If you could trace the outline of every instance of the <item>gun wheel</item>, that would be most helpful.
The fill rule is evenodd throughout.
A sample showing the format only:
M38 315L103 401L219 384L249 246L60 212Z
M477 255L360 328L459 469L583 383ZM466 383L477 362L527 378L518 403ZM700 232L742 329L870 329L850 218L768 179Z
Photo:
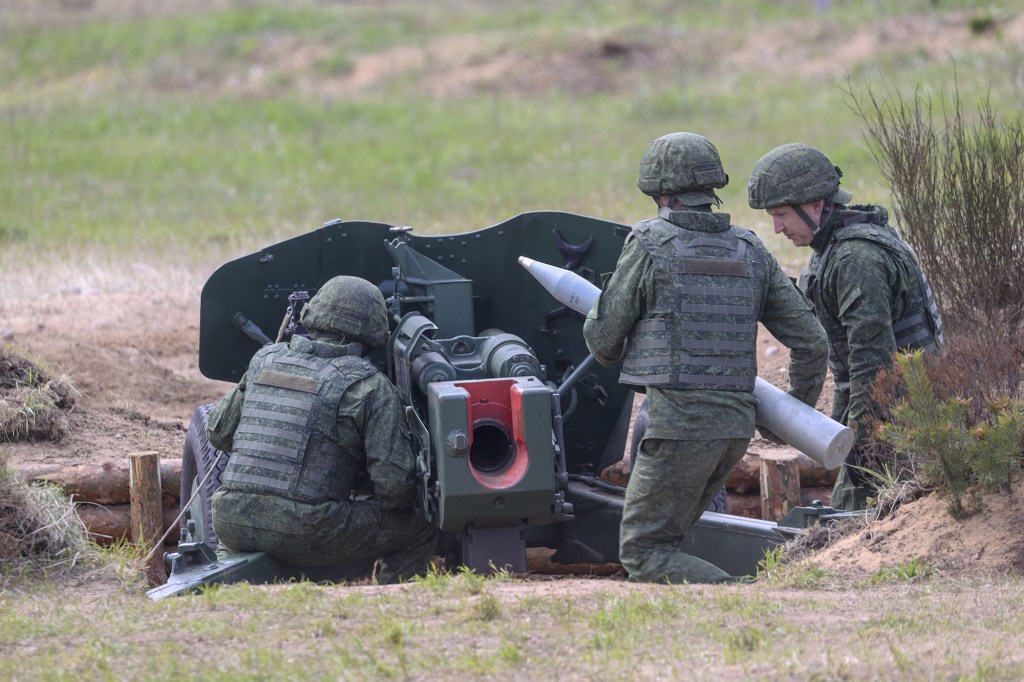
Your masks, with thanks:
M202 530L204 543L215 549L218 543L212 522L212 494L221 486L221 477L228 460L227 455L221 456L221 451L217 450L207 439L207 427L209 416L214 404L205 404L197 407L194 412L187 431L183 452L180 491L180 499L184 505L192 496L196 485L206 477L208 472L215 469L200 489L199 496L202 506L202 519L195 519L196 528Z

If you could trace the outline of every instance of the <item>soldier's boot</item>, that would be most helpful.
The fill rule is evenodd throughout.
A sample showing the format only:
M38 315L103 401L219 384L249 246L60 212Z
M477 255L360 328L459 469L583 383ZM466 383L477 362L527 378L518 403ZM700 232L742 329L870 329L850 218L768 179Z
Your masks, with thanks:
M398 515L403 518L392 517L392 523L404 524L405 528L400 543L395 543L400 549L383 555L377 578L379 584L392 584L406 581L417 575L423 576L430 570L430 563L437 549L439 531L436 526L427 520L419 511L413 513Z
M738 579L714 565L695 556L682 552L676 546L666 545L654 549L651 553L637 561L624 557L621 560L628 572L630 581L637 582L651 582L675 584L692 583L719 583L736 582Z
M836 482L832 491L829 504L836 509L848 511L861 511L866 509L868 498L873 495L873 491L866 485L859 485L851 476L847 465L843 465L840 469Z

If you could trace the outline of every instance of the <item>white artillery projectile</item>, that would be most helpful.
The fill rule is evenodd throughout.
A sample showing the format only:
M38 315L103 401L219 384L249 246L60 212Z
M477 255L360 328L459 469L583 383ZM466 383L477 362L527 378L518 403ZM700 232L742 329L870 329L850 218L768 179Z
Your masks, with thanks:
M520 256L517 261L557 300L566 306L585 315L589 312L599 297L600 289L572 271L534 260L524 256Z
M767 428L784 441L831 470L840 466L853 446L855 438L854 431L793 397L758 376L755 381L754 394L758 401L755 419L757 425ZM600 288L571 271L522 256L517 261L557 300L568 307L585 315L590 312L599 297Z

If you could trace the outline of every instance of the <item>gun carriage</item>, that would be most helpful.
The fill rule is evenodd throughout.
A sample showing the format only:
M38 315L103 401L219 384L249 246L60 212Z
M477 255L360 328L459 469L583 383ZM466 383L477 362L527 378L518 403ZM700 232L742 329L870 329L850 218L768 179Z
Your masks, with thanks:
M208 279L201 294L199 368L208 378L237 383L260 346L304 332L297 320L302 304L334 275L356 275L377 284L387 299L392 328L388 343L369 357L398 387L418 452L419 500L424 512L442 530L442 551L449 561L479 571L525 569L526 547L551 547L555 563L598 563L618 561L618 528L625 488L600 481L597 473L623 456L634 394L617 383L617 369L601 367L589 354L582 337L583 314L554 299L519 262L519 257L561 266L595 285L600 274L614 270L628 226L562 212L531 212L476 232L420 236L407 228L372 222L339 220L222 265ZM205 434L210 404L197 407L187 434L182 473L182 505L192 499L182 521L182 542L165 558L171 578L149 593L154 599L191 590L203 584L245 580L256 583L303 577L315 580L341 580L369 572L365 562L310 569L290 566L262 552L217 557L209 504L228 456L211 447ZM772 522L707 512L686 536L684 549L736 575L753 574L765 552L800 531ZM827 517L826 509L804 512L799 519ZM264 330L277 330L275 340Z

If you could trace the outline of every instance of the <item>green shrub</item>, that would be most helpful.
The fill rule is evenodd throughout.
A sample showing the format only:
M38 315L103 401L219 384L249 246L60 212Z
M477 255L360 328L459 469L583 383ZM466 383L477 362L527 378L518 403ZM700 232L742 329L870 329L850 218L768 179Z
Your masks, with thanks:
M913 245L934 290L949 329L972 330L1006 326L1017 331L1012 340L1019 344L1024 316L1024 214L1024 120L1019 114L1003 121L993 109L989 97L981 100L977 114L966 112L957 86L948 102L943 95L935 105L931 95L918 89L911 99L885 85L879 93L869 87L865 96L858 97L848 88L853 108L865 124L865 135L885 179L892 189L897 222L908 242Z
M932 569L928 564L919 558L913 557L908 561L894 567L884 567L879 569L869 580L869 584L873 585L890 582L909 581L923 578L932 574Z
M968 18L968 27L972 34L979 35L992 31L996 26L995 18L990 14L976 14Z
M890 419L877 429L878 438L893 447L894 455L926 485L935 487L949 496L949 511L954 517L962 518L978 510L977 499L971 492L976 488L1009 487L1022 468L1022 444L1024 440L1024 402L1009 398L993 399L982 413L974 409L973 398L956 395L944 397L936 393L922 352L897 354L895 368L902 385L895 393L903 393L892 405Z

